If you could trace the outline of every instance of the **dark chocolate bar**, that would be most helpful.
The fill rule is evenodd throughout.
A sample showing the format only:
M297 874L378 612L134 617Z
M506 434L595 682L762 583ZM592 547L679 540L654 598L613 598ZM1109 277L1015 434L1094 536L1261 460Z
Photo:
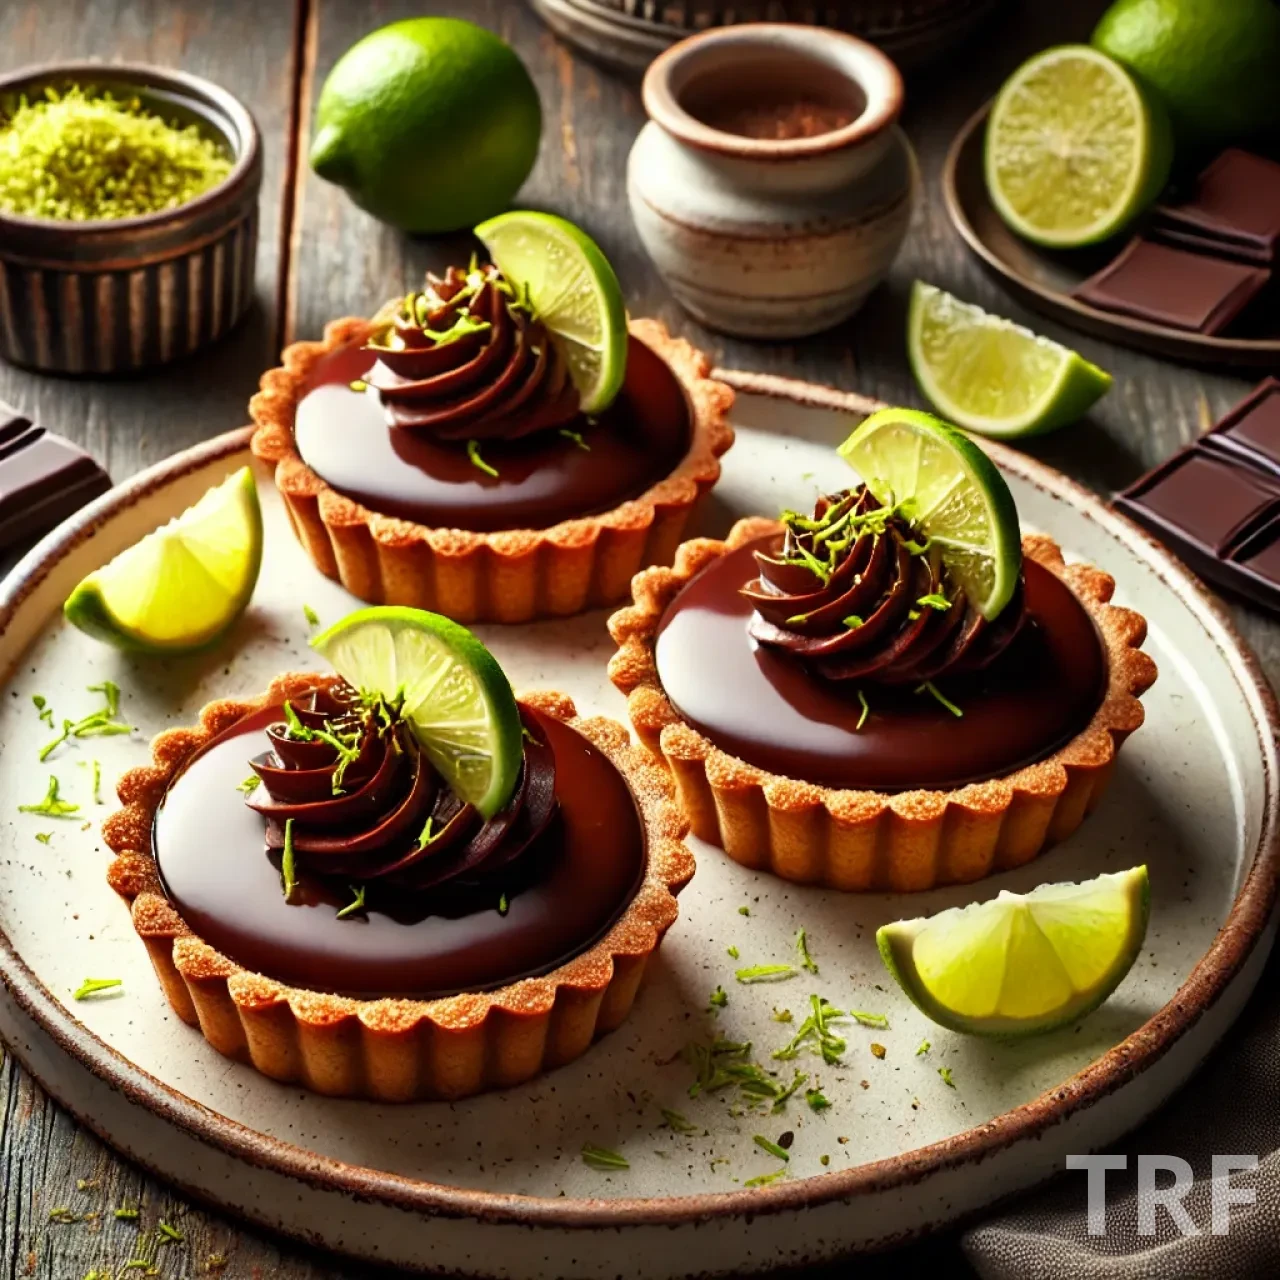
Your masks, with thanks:
M1208 582L1248 598L1270 610L1280 613L1280 382L1271 377L1225 415L1205 436L1174 455L1115 496L1114 506L1154 534Z
M67 440L50 433L0 401L0 551L51 528L111 487L110 477L89 454Z
M1138 236L1109 264L1074 290L1074 297L1100 310L1123 314L1173 328L1214 335L1222 332L1271 280L1270 270L1203 254L1188 252Z
M1157 204L1152 213L1151 234L1203 252L1219 254L1267 267L1280 261L1280 164L1235 147L1222 152L1198 177L1192 195L1185 201Z
M1202 440L1205 446L1232 454L1268 472L1280 480L1280 380L1268 378L1223 417Z

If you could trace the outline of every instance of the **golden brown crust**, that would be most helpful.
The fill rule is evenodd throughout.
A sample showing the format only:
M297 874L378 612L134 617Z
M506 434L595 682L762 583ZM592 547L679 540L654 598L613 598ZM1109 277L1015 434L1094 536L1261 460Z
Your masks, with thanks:
M548 529L481 533L427 526L379 514L336 492L304 463L295 446L292 428L300 391L311 368L329 352L365 339L374 322L350 317L329 323L322 342L297 342L284 349L282 366L265 372L249 407L256 428L250 445L256 457L272 465L296 535L317 567L363 600L428 608L462 622L519 622L574 614L625 599L631 575L650 564L670 564L697 501L720 478L720 458L734 442L727 416L735 395L729 387L710 378L710 361L686 341L672 337L659 320L633 319L630 332L666 361L681 382L690 400L694 427L689 450L673 472L638 497L602 514L565 521Z
M243 969L195 936L163 893L149 838L155 813L169 781L196 750L242 716L314 687L327 678L313 673L291 673L277 678L260 698L212 702L203 709L198 726L165 730L152 743L152 764L125 772L117 787L123 807L103 823L104 838L116 855L107 871L109 884L130 903L132 918L175 1013L200 1029L214 1047L280 1081L296 1081L324 1094L395 1101L461 1097L519 1082L581 1055L596 1037L616 1027L628 1013L647 963L677 915L675 895L692 877L695 861L683 842L690 828L673 804L672 783L647 752L633 745L623 725L603 717L580 719L569 696L547 692L524 695L522 700L583 734L615 764L636 797L648 840L648 865L642 885L624 914L595 946L545 976L525 979L498 990L427 1001L407 999L360 1000L302 990Z
M1133 611L1110 605L1115 580L1092 564L1065 564L1060 548L1048 536L1025 536L1023 553L1060 577L1089 611L1099 630L1108 656L1109 678L1103 701L1087 727L1051 757L1004 777L945 792L920 790L894 794L833 789L768 773L724 752L684 721L663 692L655 664L655 641L662 615L681 588L705 565L730 551L781 528L775 520L753 518L737 522L726 540L696 539L680 546L672 569L652 568L637 575L632 585L634 603L612 614L608 628L619 649L608 665L612 681L628 698L629 715L641 741L668 765L694 834L721 847L738 862L790 879L854 891L908 891L973 880L1026 862L1076 829L1101 798L1121 743L1144 722L1140 697L1157 678L1155 662L1138 648L1146 636L1146 620Z

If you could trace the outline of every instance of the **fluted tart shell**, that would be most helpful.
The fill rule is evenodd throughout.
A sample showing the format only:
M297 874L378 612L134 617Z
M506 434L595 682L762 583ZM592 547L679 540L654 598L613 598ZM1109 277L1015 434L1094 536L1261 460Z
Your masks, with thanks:
M1144 722L1140 697L1157 679L1156 663L1140 649L1148 628L1141 614L1109 604L1115 585L1110 575L1087 563L1066 564L1058 544L1043 535L1024 536L1023 553L1060 577L1094 619L1107 657L1108 682L1100 705L1086 728L1048 757L1005 776L946 791L915 790L892 794L832 788L771 773L725 752L686 722L665 695L656 668L655 645L663 614L682 588L705 566L728 552L782 530L775 520L752 518L735 523L726 540L696 539L679 547L673 568L652 568L637 575L632 584L634 603L612 614L608 629L619 648L608 666L612 682L627 696L631 722L644 745L667 764L694 835L720 847L738 863L791 880L850 891L918 891L977 879L1024 864L1077 829L1102 798L1122 742Z
M566 520L549 528L479 532L429 526L381 514L337 492L303 461L293 438L295 412L314 366L334 351L366 340L375 326L372 320L349 317L327 324L323 340L295 342L283 351L282 366L265 372L248 408L256 428L250 444L254 455L271 466L296 536L319 570L365 602L423 607L464 623L518 623L573 614L626 600L630 578L646 565L670 564L698 500L719 480L720 459L735 439L727 418L735 393L711 377L708 358L686 341L672 337L661 321L632 319L629 332L664 360L681 383L690 405L691 432L688 450L673 472L637 497L603 513Z
M672 783L648 752L632 744L625 727L605 717L578 718L571 698L553 691L522 695L522 701L579 732L605 754L627 781L647 835L647 862L643 882L620 918L593 947L545 975L520 980L503 988L436 999L358 999L300 989L243 968L197 937L164 893L150 843L154 817L170 782L199 748L249 713L298 697L326 680L314 672L280 675L259 698L214 701L203 708L198 725L165 730L152 741L152 763L125 772L116 788L123 807L104 821L104 838L115 855L107 871L108 883L130 904L131 918L173 1010L221 1053L249 1064L273 1080L299 1083L321 1094L392 1102L463 1097L517 1084L576 1058L627 1017L650 958L678 914L675 896L694 874L694 859L683 842L689 827L673 803Z

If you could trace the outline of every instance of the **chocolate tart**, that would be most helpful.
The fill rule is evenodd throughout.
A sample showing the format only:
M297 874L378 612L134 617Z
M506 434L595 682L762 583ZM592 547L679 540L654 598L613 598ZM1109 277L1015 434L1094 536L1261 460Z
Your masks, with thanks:
M823 694L823 703L806 706L805 673L785 667L792 655L766 656L748 640L749 603L710 598L719 571L736 598L755 569L733 564L781 545L783 524L755 517L737 522L725 541L698 539L681 545L672 569L652 568L633 581L634 604L613 614L608 627L619 648L608 667L612 681L628 698L630 718L643 744L668 765L693 832L744 865L792 880L854 891L912 891L969 881L1023 864L1073 832L1100 801L1120 746L1143 721L1140 696L1156 679L1155 663L1139 649L1147 630L1140 614L1110 604L1114 579L1089 564L1066 564L1057 543L1044 536L1023 537L1026 608L1060 622L1055 653L1073 653L1061 678L1029 699L1022 676L999 677L958 721L924 698L904 711L911 689L876 691L876 698L893 697L900 714L869 719L865 731L851 694ZM689 671L671 666L669 678L681 686L677 700L660 676L660 638L682 597L710 610L719 628L696 645L677 632ZM832 741L858 753L850 769L874 781L855 786L842 776ZM697 707L697 715L677 709L677 702Z
M469 277L454 271L427 286L436 309L419 325L397 322L394 348L386 346L387 308L372 320L345 318L327 325L323 342L298 342L285 349L282 366L266 372L251 403L254 455L271 465L296 535L318 568L364 601L420 606L462 622L519 622L568 615L624 600L631 576L646 565L670 563L696 502L718 481L721 456L734 441L726 416L734 393L711 377L708 359L655 320L632 320L626 380L616 400L595 419L582 416L560 357L533 321L510 311L498 295L471 304L490 307L492 329L432 349L452 290Z
M309 743L294 744L300 755L282 777L279 707L335 697L341 682L312 672L281 675L259 698L211 702L196 726L166 730L152 742L152 764L126 772L117 788L124 807L106 819L103 835L114 854L107 880L126 901L172 1009L219 1051L278 1081L296 1082L325 1095L394 1101L453 1099L516 1084L577 1057L627 1016L649 959L677 915L675 896L695 870L669 779L616 721L578 718L570 698L553 692L528 695L520 705L529 736L518 795L532 787L514 827L537 820L522 878L511 872L511 901L487 881L479 903L474 883L424 909L412 909L414 893L442 878L419 870L368 866L360 839L334 840L329 819L301 829L295 887L281 892L280 858L272 858L273 812L306 813L317 809L305 792ZM331 878L308 872L337 849L341 870L389 888L356 916L339 917ZM359 759L325 805L354 804L377 790L387 754L361 775ZM267 798L238 795L227 779L250 760ZM555 795L539 799L535 751L552 760ZM598 818L610 804L611 837L626 827L605 859ZM418 796L422 764L414 761L409 797ZM470 870L451 852L435 856ZM480 832L503 826L500 812ZM218 832L205 848L198 832Z

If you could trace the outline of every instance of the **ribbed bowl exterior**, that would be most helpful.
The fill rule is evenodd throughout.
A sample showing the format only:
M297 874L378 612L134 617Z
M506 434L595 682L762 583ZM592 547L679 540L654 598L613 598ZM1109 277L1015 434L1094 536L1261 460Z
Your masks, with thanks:
M69 63L19 70L0 78L0 94L37 91L48 84L94 84L118 93L153 94L164 107L217 133L226 141L234 160L226 180L176 209L117 221L63 222L0 213L0 358L42 372L91 375L132 372L185 356L225 335L244 315L253 301L262 167L260 134L248 110L228 92L198 77L144 66Z
M29 265L9 258L0 247L0 356L12 363L43 371L73 374L107 374L147 368L186 355L225 335L244 315L253 299L258 217L253 209L212 239L179 254L127 270L71 270Z

